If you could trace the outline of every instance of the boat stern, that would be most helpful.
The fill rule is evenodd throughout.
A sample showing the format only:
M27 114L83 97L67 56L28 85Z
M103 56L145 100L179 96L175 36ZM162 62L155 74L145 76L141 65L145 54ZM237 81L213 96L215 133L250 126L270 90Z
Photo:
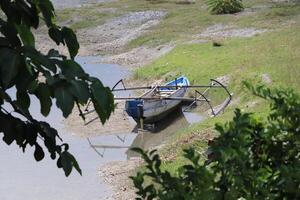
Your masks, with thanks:
M132 117L134 120L135 118L135 120L140 118L143 117L143 101L141 100L127 100L125 104L125 109L128 115Z

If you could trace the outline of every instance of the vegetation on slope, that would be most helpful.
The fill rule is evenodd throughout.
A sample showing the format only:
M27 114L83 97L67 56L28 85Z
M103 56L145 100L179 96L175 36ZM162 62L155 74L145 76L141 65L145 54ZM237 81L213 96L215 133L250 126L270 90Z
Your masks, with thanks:
M246 79L254 83L264 82L262 75L266 75L271 79L270 86L287 86L299 91L300 63L300 8L299 4L283 3L275 3L264 0L255 0L243 1L245 10L239 14L231 15L211 15L208 10L205 1L199 0L192 4L179 4L177 0L155 1L121 0L115 2L93 5L93 7L65 9L57 13L60 21L64 21L78 30L103 24L107 20L130 12L150 10L166 11L167 15L160 23L144 34L130 42L127 46L127 50L141 46L156 47L163 44L171 43L177 45L175 49L151 64L136 70L134 78L141 80L147 79L151 81L163 77L170 79L180 74L188 76L192 83L207 83L208 79L226 75L230 78L229 88L234 94L234 103L224 114L218 117L209 119L177 132L173 143L161 151L166 160L173 160L163 162L163 168L173 171L184 161L182 155L182 148L193 146L197 151L202 152L207 148L207 140L216 134L212 128L216 122L225 122L232 118L234 107L238 106L245 110L258 113L262 117L266 116L268 109L265 102L253 97L242 87L241 82ZM215 24L234 26L238 28L255 28L269 30L265 33L249 38L207 38L208 42L200 44L190 44L190 40L195 40L195 36ZM210 40L222 40L223 47L214 47ZM71 21L65 20L74 16L75 20ZM167 157L170 153L172 156Z
M232 118L234 107L239 107L247 111L256 113L261 117L266 117L269 110L265 102L258 99L248 93L241 84L243 80L248 80L253 83L265 83L264 76L265 75L271 79L266 83L271 87L290 87L298 91L300 90L300 84L299 80L300 74L300 31L300 13L299 6L292 6L284 4L261 10L254 15L240 17L230 22L243 27L254 27L269 28L268 32L249 38L238 38L224 39L222 47L214 47L210 41L202 44L185 44L179 45L172 51L151 64L136 70L135 75L135 79L155 79L163 77L170 79L180 74L184 74L190 78L192 83L202 84L207 82L210 78L222 76L226 76L230 77L229 88L234 94L234 102L223 115L214 118L207 119L203 122L194 125L186 129L177 132L172 144L160 151L165 160L161 168L175 172L178 167L184 162L182 149L192 146L199 152L203 152L207 147L207 140L215 136L216 132L212 128L215 123L219 122L223 123Z
M300 195L300 175L299 171L300 163L300 139L299 135L300 129L300 96L295 93L290 89L278 90L273 90L260 86L254 89L251 85L247 84L254 94L266 100L270 103L270 111L266 120L259 118L253 114L249 113L242 113L240 109L236 109L234 117L230 122L224 125L218 124L214 127L220 134L209 143L208 155L208 159L204 162L199 153L193 148L184 150L185 164L178 169L176 175L171 175L169 171L161 169L161 160L155 150L147 153L139 149L133 149L141 154L146 164L146 171L142 172L138 172L136 176L131 177L137 190L136 194L142 199L160 199L164 200L173 199L185 199L189 200L206 199L299 199ZM149 184L145 183L145 178L149 178L153 181Z
M236 15L211 15L208 10L204 0L198 0L193 4L182 4L177 0L170 0L153 2L134 0L121 0L119 1L82 7L78 8L68 8L57 11L58 21L67 23L68 25L76 30L92 27L103 24L105 21L129 12L143 11L148 10L158 10L167 12L167 15L162 22L147 32L131 42L128 47L130 48L137 47L141 45L155 46L171 42L190 40L194 34L198 34L209 26L217 23L234 24L241 26L246 26L262 28L274 28L281 27L281 23L299 14L299 6L295 6L294 4L275 4L265 0L250 0L244 2L245 11Z

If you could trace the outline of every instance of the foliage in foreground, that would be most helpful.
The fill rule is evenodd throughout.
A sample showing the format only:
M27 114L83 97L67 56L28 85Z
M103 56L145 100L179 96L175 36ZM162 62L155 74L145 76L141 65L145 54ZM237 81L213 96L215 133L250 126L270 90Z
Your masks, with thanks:
M184 155L189 161L190 164L185 165L178 169L176 177L172 175L167 171L161 171L161 159L155 151L145 152L139 149L133 149L139 152L146 163L146 171L137 173L136 177L131 177L137 190L138 199L195 199L237 199L241 198L248 199L300 199L300 96L291 90L271 90L262 86L254 88L246 84L253 92L256 95L269 101L270 103L270 112L266 121L256 118L252 113L242 113L238 108L235 112L235 115L232 121L224 125L216 124L216 130L221 134L209 143L209 152L208 159L203 165L200 161L200 155L192 149L185 150ZM151 183L147 184L144 181L146 177L151 178Z
M242 1L243 0L206 0L207 6L208 4L209 11L213 14L231 14L239 12L243 10L244 8Z
M73 155L68 152L69 146L59 137L58 132L47 123L33 118L29 110L31 102L30 96L35 96L40 102L42 116L47 116L51 110L52 104L52 100L55 99L57 107L62 111L64 117L67 118L76 104L81 113L79 105L85 105L90 98L103 124L109 118L110 114L114 107L113 102L113 97L109 88L102 85L101 81L94 77L89 76L74 59L78 52L79 46L76 36L72 30L66 27L56 26L54 17L55 15L52 3L48 0L19 0L15 1L7 0L1 0L0 37L0 133L3 133L3 141L9 145L15 142L24 152L28 145L35 148L34 155L36 161L42 160L45 155L43 148L49 151L51 159L57 159L57 166L63 169L67 177L70 174L73 167L81 174L81 171ZM35 49L35 39L31 29L38 29L42 18L48 30L48 34L52 41L58 45L64 45L69 49L70 59L53 49L52 49L45 55ZM16 88L16 99L11 96ZM62 144L58 144L57 140L60 140Z

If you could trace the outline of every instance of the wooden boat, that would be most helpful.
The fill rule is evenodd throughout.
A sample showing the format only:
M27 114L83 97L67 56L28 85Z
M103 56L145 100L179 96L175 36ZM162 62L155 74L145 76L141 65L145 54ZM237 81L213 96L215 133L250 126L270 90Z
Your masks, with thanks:
M161 119L180 104L182 100L182 98L185 94L188 88L183 86L189 86L189 80L185 76L181 76L172 81L165 84L164 87L155 86L136 99L130 99L126 100L125 107L126 112L130 116L136 121L143 119L144 122L149 123L155 122Z
M230 103L232 98L232 94L228 91L227 87L217 80L213 79L209 79L211 80L210 84L204 85L190 85L188 80L185 76L181 76L172 81L169 82L164 85L148 86L126 87L122 79L117 82L111 89L112 92L117 92L139 90L147 90L144 94L138 97L132 97L128 96L122 97L115 96L113 100L122 100L126 101L125 106L125 110L129 116L130 116L136 121L143 127L143 123L152 123L158 121L179 105L183 101L191 103L183 111L185 112L192 109L193 107L197 106L197 102L206 102L211 110L212 116L216 116L225 110L225 109ZM211 101L208 97L207 99L208 93L211 88L220 89L224 89L228 96L223 103L214 108L211 103ZM92 100L89 100L84 111L81 115L88 115L96 110L89 110L89 106ZM184 97L188 89L194 89L194 96L190 97ZM84 124L88 124L98 118L95 118ZM124 88L116 88L121 85Z

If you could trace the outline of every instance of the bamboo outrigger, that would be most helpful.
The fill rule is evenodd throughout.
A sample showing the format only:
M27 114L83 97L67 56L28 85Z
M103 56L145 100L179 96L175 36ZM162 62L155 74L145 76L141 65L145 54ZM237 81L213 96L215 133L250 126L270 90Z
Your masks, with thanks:
M134 97L115 97L114 100L125 100L125 110L129 116L133 117L140 125L142 129L145 123L152 123L157 121L163 117L177 106L183 101L187 102L190 104L182 111L186 112L189 110L199 102L206 103L208 104L213 116L220 114L229 104L232 99L232 94L228 91L227 87L220 82L214 79L211 79L211 83L208 85L190 85L188 80L185 76L181 76L170 82L166 83L166 85L146 86L138 87L132 87L126 88L124 83L122 79L115 84L112 88L112 92L128 91L141 90L148 90L140 96ZM228 97L219 105L217 109L214 109L209 98L207 98L207 94L211 88L221 89L225 90ZM93 145L88 138L89 145L91 146L102 158L106 149L127 149L131 146L113 145ZM185 97L187 90L193 88L194 90L194 97ZM87 115L95 111L93 110L89 110L89 102L83 115ZM122 83L123 88L115 88ZM88 124L95 120L97 118L85 123ZM201 93L197 88L204 89ZM102 153L96 149L103 149ZM117 136L120 140L124 142L122 139Z
M140 96L134 97L115 97L114 100L125 100L125 110L129 116L130 116L136 121L142 123L151 123L155 122L159 120L171 111L183 101L190 103L188 107L183 111L188 111L199 102L204 102L208 104L212 112L212 115L215 116L221 113L227 107L230 102L232 98L232 94L228 91L227 87L220 82L214 79L211 79L211 83L207 85L190 85L189 80L185 76L181 76L172 81L169 82L164 85L133 87L126 88L124 83L122 79L117 82L112 88L112 92L128 91L141 90L148 90ZM206 95L211 88L217 88L224 89L228 96L222 104L216 109L214 109L211 103L211 100L206 97ZM187 90L192 88L195 89L194 93L194 97L185 97ZM91 113L88 108L90 103L87 104L84 115ZM206 89L201 93L197 88ZM115 88L121 84L122 84L123 88ZM87 124L91 122L87 122Z

